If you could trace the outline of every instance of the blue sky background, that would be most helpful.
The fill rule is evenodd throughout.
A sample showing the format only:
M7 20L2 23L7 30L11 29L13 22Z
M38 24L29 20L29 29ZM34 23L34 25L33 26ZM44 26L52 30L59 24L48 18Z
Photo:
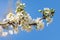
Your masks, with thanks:
M26 8L25 9L32 17L32 18L36 19L34 18L41 17L41 14L37 11L40 9L44 10L42 9L47 7L48 8L54 8L56 11L54 17L53 16L54 20L53 21L47 28L46 24L44 29L40 31L32 30L32 31L28 33L23 31L18 33L17 35L13 34L15 35L10 35L6 37L0 37L0 40L7 40L11 38L11 40L60 40L60 0L22 0L23 3L26 3ZM8 7L8 0L0 0L0 20L1 22L4 17L5 19L6 14L9 14L7 13ZM16 7L15 5L17 0L13 0L13 6L12 7L14 11Z

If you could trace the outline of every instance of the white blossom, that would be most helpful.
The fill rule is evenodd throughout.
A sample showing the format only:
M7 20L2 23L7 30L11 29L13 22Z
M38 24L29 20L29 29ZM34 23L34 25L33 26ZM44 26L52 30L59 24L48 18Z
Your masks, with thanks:
M13 30L9 30L9 34L13 35Z
M42 18L38 18L34 21L37 23L40 21L41 22L44 20L39 20Z
M24 26L21 27L22 32L24 30L28 32L30 32L32 29L32 27L28 25L26 25Z
M18 33L18 27L17 27L13 29L13 33L16 34Z
M43 22L41 23L40 21L37 25L37 29L40 30L38 29L42 30L44 27L44 23Z
M7 20L12 21L16 21L15 16L13 13L9 13L6 18Z
M14 29L14 34L17 34L18 33L18 29L17 31L15 30Z
M47 27L53 20L53 18L47 17L49 18L46 18L47 23Z
M4 37L8 35L8 32L2 32L2 36L4 36Z
M3 32L3 29L1 25L0 28L0 33Z
M22 12L18 12L16 15L16 17L18 20L22 18L23 16Z
M44 24L43 20L39 20L42 18L37 18L36 20L37 26L37 30L42 29L44 28Z

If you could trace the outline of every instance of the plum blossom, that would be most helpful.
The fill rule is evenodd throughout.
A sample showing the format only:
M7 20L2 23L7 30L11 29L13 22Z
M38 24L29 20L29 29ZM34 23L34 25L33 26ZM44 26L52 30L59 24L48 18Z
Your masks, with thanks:
M50 10L49 8L44 8L44 10L39 10L39 12L42 12L43 16L42 18L32 19L32 18L29 13L28 13L24 10L25 4L26 3L22 3L18 1L17 4L16 10L15 13L17 14L13 14L13 12L9 12L5 19L3 19L3 20L0 24L0 36L4 36L4 37L8 35L9 34L14 35L12 34L16 34L20 31L19 28L20 26L21 31L24 30L28 32L30 32L32 30L33 26L36 26L37 31L38 30L42 30L44 27L44 21L42 20L46 20L47 22L47 27L49 23L50 24L53 20L53 19L54 18L50 17L54 15L54 10ZM4 32L4 29L8 31ZM11 29L10 30L10 28L11 28Z
M53 20L53 18L47 17L49 18L46 18L47 23L47 27Z
M8 32L2 32L2 35L0 36L4 36L4 37L8 35Z
M13 30L9 30L8 33L12 35L13 35Z
M0 33L3 32L3 29L1 25L0 28Z
M39 20L42 18L38 18L36 19L37 27L36 26L37 30L42 29L44 28L44 24L43 20Z

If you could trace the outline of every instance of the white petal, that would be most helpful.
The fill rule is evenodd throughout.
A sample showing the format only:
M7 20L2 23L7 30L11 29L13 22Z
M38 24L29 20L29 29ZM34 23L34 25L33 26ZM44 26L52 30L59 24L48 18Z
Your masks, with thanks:
M49 23L50 24L53 20L53 18L48 18L46 19L47 23L47 27Z
M2 26L0 26L0 32L4 31L3 30Z
M44 8L44 10L51 10L48 8Z
M17 34L18 32L19 31L15 31L14 29L14 34Z
M13 35L13 30L9 30L9 34Z
M8 35L8 32L2 32L2 36L4 36L4 37Z

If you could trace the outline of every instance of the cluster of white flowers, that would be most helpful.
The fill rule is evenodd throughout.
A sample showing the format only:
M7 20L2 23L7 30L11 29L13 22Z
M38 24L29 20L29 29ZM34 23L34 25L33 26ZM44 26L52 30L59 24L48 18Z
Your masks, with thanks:
M36 25L36 29L38 30L42 30L44 27L44 23L42 18L38 18L34 20L34 19L31 18L31 17L24 9L25 4L19 3L17 3L17 7L15 13L17 14L13 14L13 12L9 12L9 13L6 17L6 19L3 19L3 23L0 23L1 27L0 25L0 36L7 36L9 34L14 35L12 34L17 34L19 30L19 26L20 28L21 31L24 30L28 32L30 32L31 31L33 27L31 26ZM46 16L47 25L52 22L52 19L49 15L47 18ZM45 11L43 12L45 16L46 14L44 13L48 13L49 14L50 13L50 9L48 8L44 8ZM4 29L9 30L6 32L4 32ZM9 29L10 27L11 29L12 30ZM41 11L40 9L39 11Z
M52 18L54 14L55 10L54 9L44 8L44 10L37 10L43 14L43 20L44 18L47 22L47 27L49 23L50 24L53 20L53 18Z
M51 11L49 8L44 8L44 12L47 13L45 14L49 16L46 17L47 25L47 27L49 23L50 24L53 20L53 18L51 18L51 14L52 16Z
M22 14L24 15L20 16L21 18L20 19L21 23L20 21L20 26L22 26L21 29L22 30L30 31L31 29L30 25L28 24L31 23L32 19L29 14Z

